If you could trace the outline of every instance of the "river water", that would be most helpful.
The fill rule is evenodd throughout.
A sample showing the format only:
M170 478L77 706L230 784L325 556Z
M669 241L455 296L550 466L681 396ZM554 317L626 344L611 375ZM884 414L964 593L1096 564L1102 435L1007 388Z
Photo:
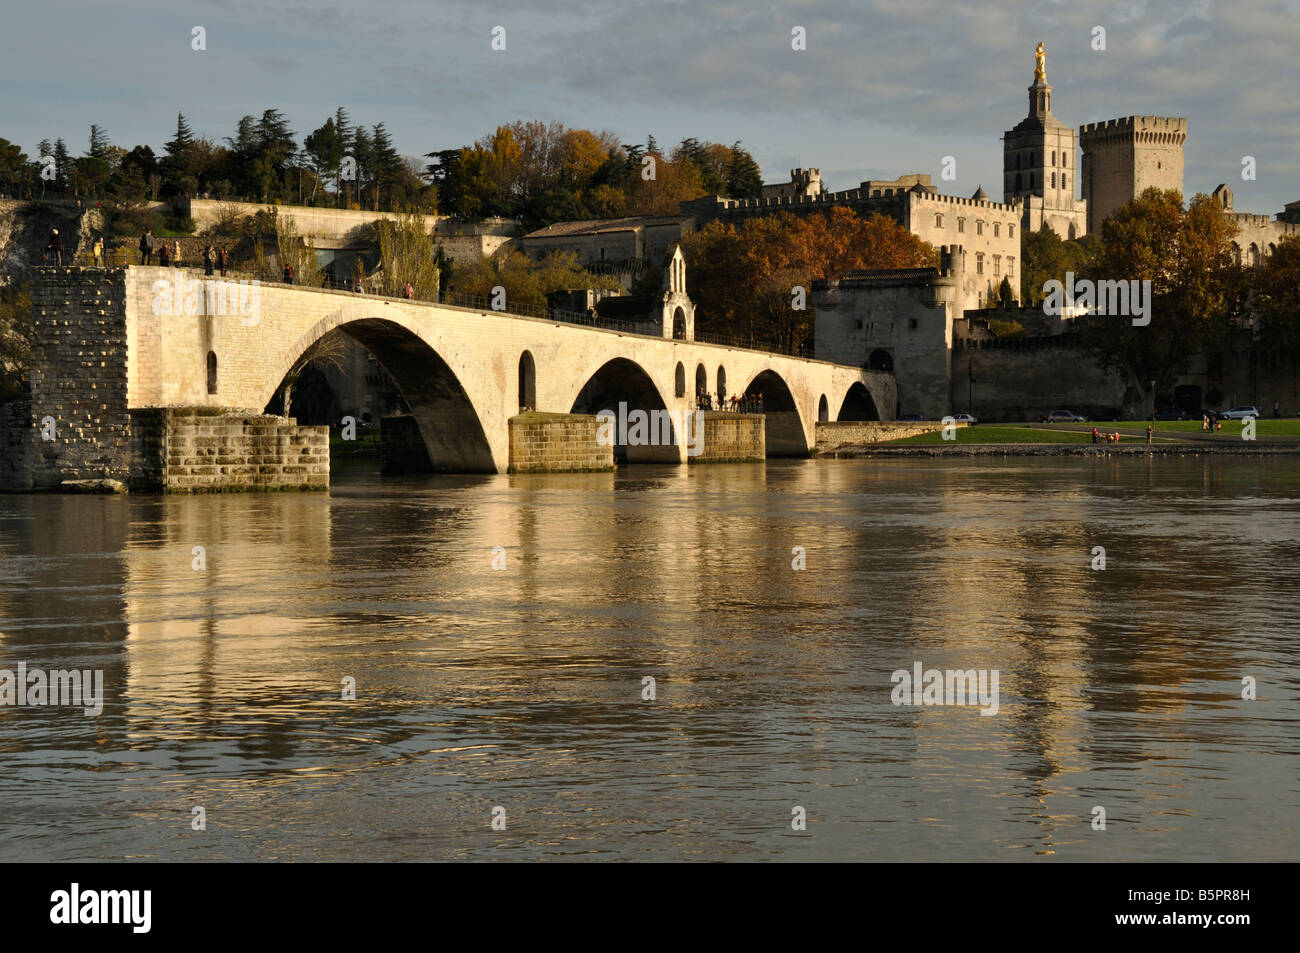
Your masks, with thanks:
M634 467L609 475L378 477L366 463L337 466L330 494L0 498L0 669L101 669L105 696L100 716L65 707L0 707L0 860L338 860L548 859L915 860L1295 860L1300 853L1300 467L1294 459L1057 459L771 461L765 466ZM998 671L998 706L892 704L893 672L923 668ZM1255 679L1255 700L1242 699L1245 677Z

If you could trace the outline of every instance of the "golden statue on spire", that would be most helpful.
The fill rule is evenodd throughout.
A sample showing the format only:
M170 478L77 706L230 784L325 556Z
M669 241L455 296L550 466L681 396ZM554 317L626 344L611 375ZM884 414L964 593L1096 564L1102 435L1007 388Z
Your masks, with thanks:
M1035 53L1035 69L1034 78L1036 82L1045 82L1045 67L1046 55L1043 42L1039 41Z

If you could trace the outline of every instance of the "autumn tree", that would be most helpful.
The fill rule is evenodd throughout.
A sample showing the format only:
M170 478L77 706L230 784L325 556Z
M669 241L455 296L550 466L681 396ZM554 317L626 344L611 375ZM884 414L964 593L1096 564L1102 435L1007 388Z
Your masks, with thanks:
M1081 320L1083 340L1102 366L1111 368L1150 405L1152 380L1157 390L1171 385L1187 368L1191 356L1221 347L1229 325L1231 266L1230 242L1238 230L1208 195L1197 194L1185 209L1179 191L1151 189L1115 212L1103 223L1100 253L1083 276L1093 281L1150 281L1149 323L1135 325L1132 317L1123 315L1094 316Z
M748 219L739 226L715 221L681 239L688 262L688 290L695 302L702 331L720 331L780 349L792 349L811 340L815 315L807 294L813 279L835 279L855 270L938 266L937 251L888 216L876 215L863 219L850 209L838 207L798 217L788 212Z
M439 268L436 260L431 237L420 215L409 213L379 220L374 226L380 250L380 260L382 264L382 293L396 297L402 295L406 282L412 283L415 297L422 300L437 300L439 288Z
M538 260L506 246L493 255L456 268L448 282L451 292L487 299L492 297L494 288L499 286L505 289L507 310L523 307L545 307L549 292L586 288L617 288L617 282L613 277L594 274L581 267L577 253L556 251Z

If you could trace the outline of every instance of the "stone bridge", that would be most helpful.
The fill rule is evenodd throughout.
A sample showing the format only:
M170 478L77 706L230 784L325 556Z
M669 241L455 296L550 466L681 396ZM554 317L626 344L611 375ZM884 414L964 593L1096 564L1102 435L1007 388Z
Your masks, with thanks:
M177 269L133 266L113 269L41 268L33 295L36 346L33 353L32 419L37 426L47 413L85 436L110 417L152 408L207 408L261 415L307 349L336 329L360 342L394 378L414 417L435 470L502 473L510 467L510 420L526 408L549 414L592 414L625 401L629 408L690 412L698 389L763 398L766 455L807 455L816 444L816 422L891 418L897 401L893 374L802 358L674 338L671 324L662 336L635 334L501 312L274 284L248 285L241 303L235 278L223 283ZM672 447L627 447L627 460L688 460L683 441ZM186 275L184 294L175 294L179 276Z

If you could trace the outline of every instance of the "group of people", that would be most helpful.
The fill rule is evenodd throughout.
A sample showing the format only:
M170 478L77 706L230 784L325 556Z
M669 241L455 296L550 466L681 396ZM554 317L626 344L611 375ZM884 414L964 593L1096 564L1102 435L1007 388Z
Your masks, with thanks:
M697 393L697 409L704 410L717 410L721 411L762 413L763 396L760 392L749 398L739 394L727 395L720 390L716 396L711 394L707 390L701 389Z
M1101 433L1095 425L1091 433L1092 442L1095 444L1101 442L1114 443L1118 443L1121 435L1117 432Z
M203 256L205 275L210 276L214 274L214 267L218 269L222 277L226 277L229 260L229 255L226 247L215 248L209 243L204 249Z
M1212 420L1209 414L1203 414L1201 432L1222 432L1222 422L1216 417Z

